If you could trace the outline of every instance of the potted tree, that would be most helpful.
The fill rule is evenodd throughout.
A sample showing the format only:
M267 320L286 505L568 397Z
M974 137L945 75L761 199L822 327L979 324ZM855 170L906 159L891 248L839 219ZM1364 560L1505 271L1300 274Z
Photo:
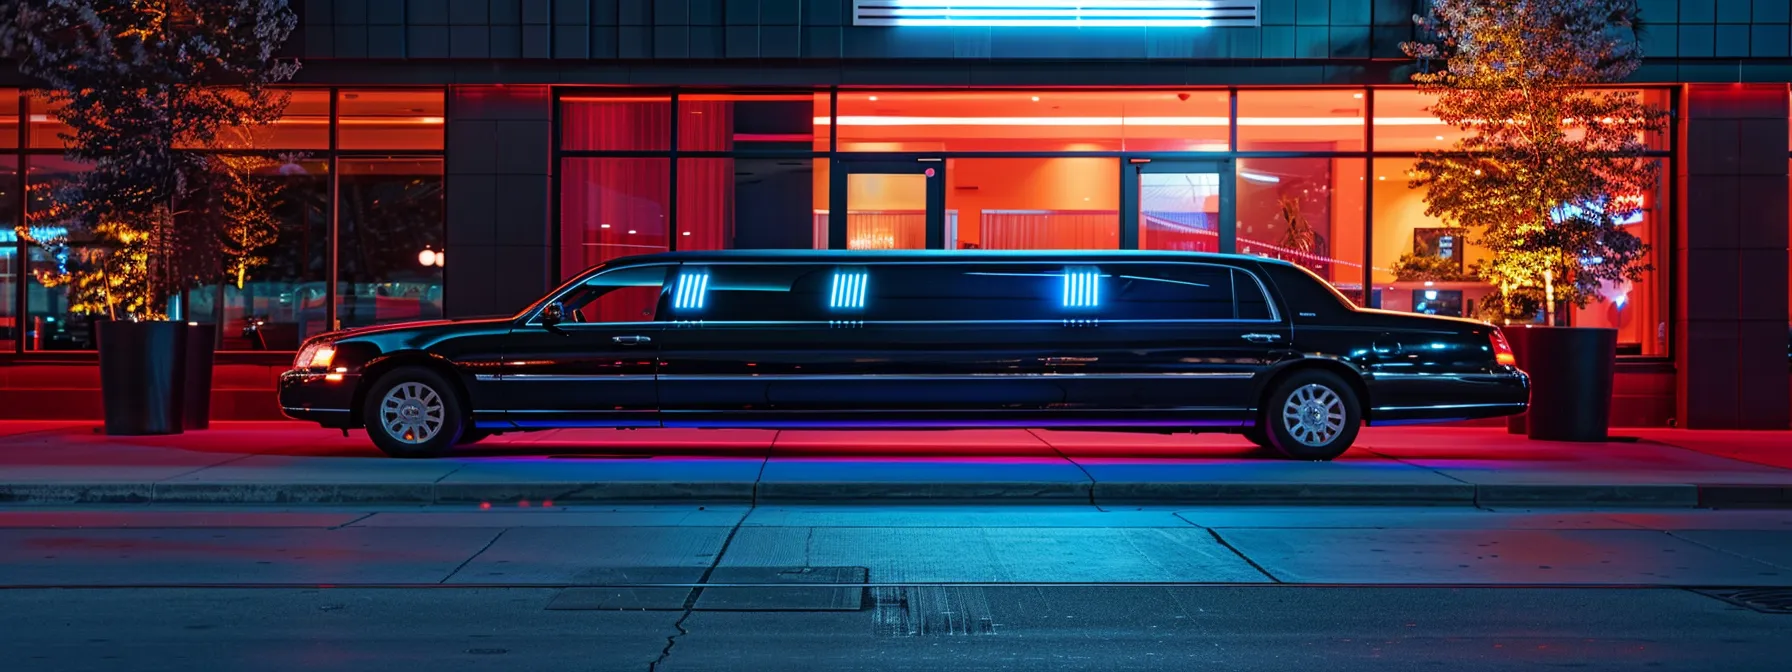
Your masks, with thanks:
M1635 0L1433 0L1430 16L1414 16L1431 40L1403 44L1404 51L1420 61L1413 82L1436 97L1429 110L1445 123L1467 132L1451 147L1421 154L1410 186L1427 189L1427 213L1472 233L1491 256L1473 269L1480 279L1498 289L1479 304L1482 318L1505 326L1535 384L1527 431L1532 438L1593 441L1606 439L1616 332L1565 324L1566 306L1587 306L1603 284L1638 280L1647 269L1647 246L1620 224L1640 211L1640 195L1655 189L1661 167L1645 158L1644 136L1666 127L1666 112L1648 107L1635 92L1596 88L1622 81L1641 64Z
M227 148L228 132L269 124L279 118L286 97L267 87L296 73L297 64L272 58L296 22L285 0L236 0L229 2L110 0L62 0L9 7L15 29L2 36L23 73L41 80L59 107L54 113L70 129L62 135L67 157L90 166L59 188L66 233L49 238L32 235L44 229L21 227L19 234L58 257L78 258L80 262L32 270L45 285L66 287L72 310L95 315L107 433L114 434L179 433L186 399L208 395L211 338L202 335L192 344L206 370L188 385L189 328L177 297L230 264L218 261L241 252L213 223L231 214L220 207L234 188L232 164L212 151ZM68 253L77 244L84 254Z

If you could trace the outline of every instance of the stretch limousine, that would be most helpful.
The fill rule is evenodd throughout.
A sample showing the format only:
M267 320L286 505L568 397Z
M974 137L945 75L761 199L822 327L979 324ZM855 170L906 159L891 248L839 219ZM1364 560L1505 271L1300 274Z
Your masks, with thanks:
M342 429L365 426L377 447L396 457L430 457L498 433L565 427L940 428L1016 427L1151 432L1237 432L1287 458L1328 461L1348 449L1362 425L1483 418L1523 412L1529 384L1498 329L1482 322L1359 309L1311 272L1285 262L1245 256L1155 252L955 252L722 251L670 253L617 259L585 271L514 316L380 326L328 333L307 340L280 384L279 402L288 416Z

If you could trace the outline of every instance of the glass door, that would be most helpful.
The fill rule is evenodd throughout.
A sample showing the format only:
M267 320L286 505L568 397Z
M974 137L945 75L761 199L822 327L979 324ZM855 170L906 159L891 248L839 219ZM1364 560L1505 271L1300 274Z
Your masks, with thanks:
M1123 230L1122 248L1152 250L1233 253L1237 250L1232 161L1228 160L1194 161L1155 161L1134 159L1123 172L1123 194L1128 200L1122 207L1137 219Z
M838 160L830 178L830 208L826 221L825 245L817 245L829 249L942 249L949 237L945 206L945 164L944 160L923 158L907 160Z

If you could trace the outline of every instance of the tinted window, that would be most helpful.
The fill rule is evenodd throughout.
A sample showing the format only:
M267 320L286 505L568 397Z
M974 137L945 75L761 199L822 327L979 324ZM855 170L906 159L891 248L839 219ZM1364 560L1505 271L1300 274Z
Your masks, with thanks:
M870 266L863 320L923 321L944 320L954 321L1058 319L1075 315L1065 307L1066 266L1035 264L894 264Z
M1233 268L1234 290L1238 300L1238 318L1248 320L1266 320L1274 318L1262 285L1249 273Z
M1184 264L1123 264L1104 267L1103 281L1113 287L1112 300L1099 311L1099 317L1106 319L1145 320L1231 320L1235 314L1231 269L1219 266Z
M650 266L611 270L599 273L561 298L568 322L619 322L652 321L669 266Z
M686 264L679 268L669 290L669 319L715 321L810 321L831 319L826 310L830 299L829 292L836 270L834 266L817 264Z

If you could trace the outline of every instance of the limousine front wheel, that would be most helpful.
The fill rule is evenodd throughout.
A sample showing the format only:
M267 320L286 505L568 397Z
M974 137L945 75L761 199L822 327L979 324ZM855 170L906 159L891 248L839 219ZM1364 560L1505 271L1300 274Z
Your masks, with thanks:
M436 371L421 367L403 367L389 372L376 380L366 394L362 416L370 438L383 452L395 457L432 457L444 453L458 441L466 430L463 411L453 386Z
M1355 391L1340 376L1327 371L1309 370L1297 372L1280 381L1266 401L1263 420L1270 446L1290 459L1311 460L1330 460L1342 454L1353 442L1360 428L1361 416Z

